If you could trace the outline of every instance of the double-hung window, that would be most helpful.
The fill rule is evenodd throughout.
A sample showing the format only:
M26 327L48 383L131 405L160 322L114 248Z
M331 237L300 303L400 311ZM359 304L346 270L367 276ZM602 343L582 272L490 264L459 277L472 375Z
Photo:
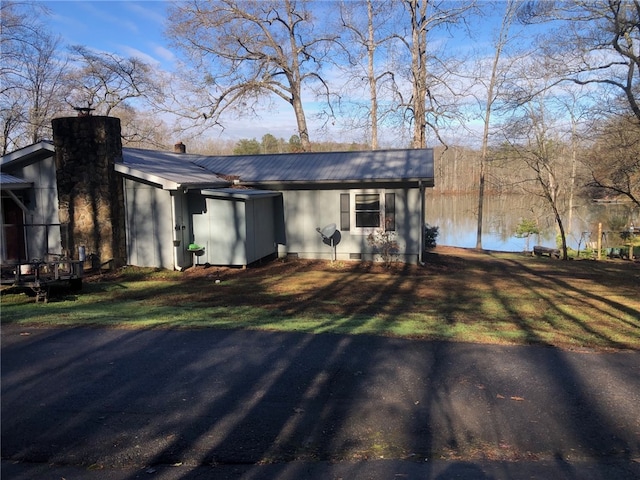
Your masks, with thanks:
M341 194L340 201L340 229L343 231L350 231L355 234L367 234L380 229L391 231L395 230L395 194L378 190L366 191L353 191L350 193Z
M384 212L381 208L382 204L381 195L377 193L356 193L354 197L355 228L379 228L381 225L381 218L384 214Z

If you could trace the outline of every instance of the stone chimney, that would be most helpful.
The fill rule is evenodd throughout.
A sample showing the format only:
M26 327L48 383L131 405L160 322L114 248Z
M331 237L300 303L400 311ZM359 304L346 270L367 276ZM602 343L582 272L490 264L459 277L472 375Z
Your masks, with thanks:
M120 119L111 117L84 115L76 117L56 118L52 122L55 153L59 211L63 249L71 258L78 259L78 247L84 246L87 255L95 255L101 264L108 262L117 267L126 264L126 246L124 192L122 179L117 176L114 167L114 162L122 160Z
M186 153L186 146L184 143L180 142L179 142L174 145L174 152L183 154Z

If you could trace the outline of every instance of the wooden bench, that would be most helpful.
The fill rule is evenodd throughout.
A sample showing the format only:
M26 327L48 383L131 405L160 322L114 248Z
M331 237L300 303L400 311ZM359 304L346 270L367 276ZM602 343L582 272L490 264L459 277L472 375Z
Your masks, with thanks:
M560 257L560 251L561 250L552 248L540 246L534 246L533 248L533 252L535 256L540 256L547 255L551 258L555 257L559 259Z

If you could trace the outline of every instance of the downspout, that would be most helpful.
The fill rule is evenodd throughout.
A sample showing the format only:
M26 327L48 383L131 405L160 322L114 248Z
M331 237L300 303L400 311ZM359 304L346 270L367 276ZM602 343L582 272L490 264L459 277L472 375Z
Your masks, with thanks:
M419 264L424 267L424 252L425 248L424 241L424 233L426 213L425 187L423 181L419 180L420 207L420 221L419 244L420 249L419 256Z
M173 231L172 235L173 241L172 248L172 252L174 266L174 270L178 271L182 271L183 267L178 264L178 257L177 253L179 248L181 248L181 245L176 246L176 242L180 240L178 233L180 230L180 226L176 222L176 193L170 196L172 200L171 205L171 224L173 227Z

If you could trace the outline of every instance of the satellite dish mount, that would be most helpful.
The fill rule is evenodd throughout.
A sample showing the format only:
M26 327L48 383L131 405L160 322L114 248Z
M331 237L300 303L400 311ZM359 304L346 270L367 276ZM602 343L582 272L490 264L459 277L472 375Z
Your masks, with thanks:
M332 223L327 225L321 229L322 228L317 227L316 230L321 236L323 240L323 242L328 244L332 249L332 262L336 260L336 246L339 240L335 238L339 235L336 224Z

